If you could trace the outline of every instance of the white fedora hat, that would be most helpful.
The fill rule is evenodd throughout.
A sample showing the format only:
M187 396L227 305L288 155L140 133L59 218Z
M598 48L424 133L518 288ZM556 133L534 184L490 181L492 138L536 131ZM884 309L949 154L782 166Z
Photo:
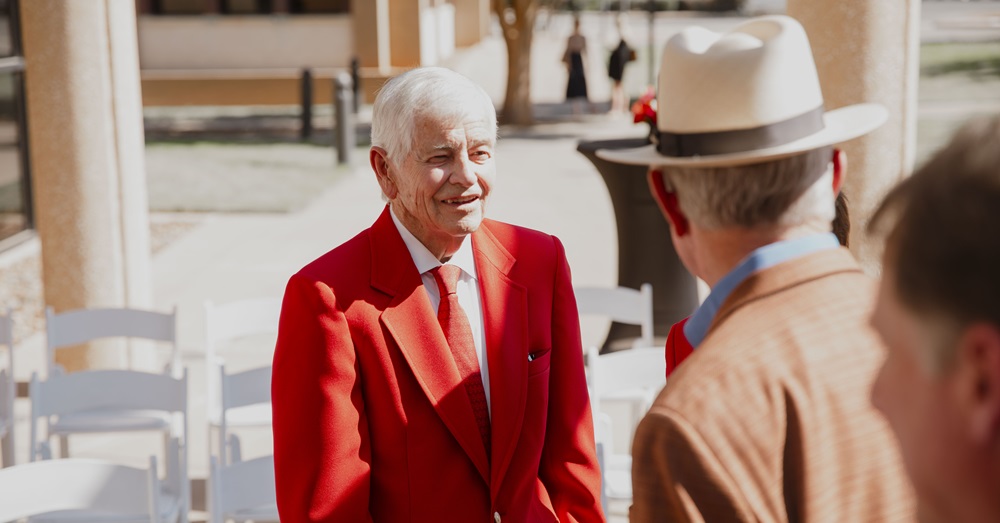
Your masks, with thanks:
M658 142L641 148L597 151L597 156L608 161L633 165L706 167L746 164L784 157L849 140L874 130L887 120L888 112L879 104L858 104L824 112L822 94L808 39L802 26L788 16L766 16L749 20L726 33L716 33L700 27L689 27L668 40L662 56L657 93L658 117Z

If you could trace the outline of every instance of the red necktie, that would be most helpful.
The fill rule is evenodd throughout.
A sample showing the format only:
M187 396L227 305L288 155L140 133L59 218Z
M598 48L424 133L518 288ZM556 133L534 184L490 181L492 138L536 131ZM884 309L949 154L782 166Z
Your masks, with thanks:
M462 272L460 268L454 265L443 265L428 271L436 280L440 293L440 302L438 310L438 318L473 408L478 426L488 457L491 451L491 433L489 412L472 331L467 316L459 303L457 292L457 282Z

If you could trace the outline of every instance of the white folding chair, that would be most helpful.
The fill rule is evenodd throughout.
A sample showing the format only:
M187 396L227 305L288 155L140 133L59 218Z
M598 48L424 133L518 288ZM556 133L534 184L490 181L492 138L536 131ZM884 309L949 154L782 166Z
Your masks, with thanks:
M278 522L276 499L273 455L269 455L246 461L235 461L230 465L224 467L214 455L210 459L210 487L209 502L210 523L225 523L229 521Z
M206 302L206 366L208 378L209 441L212 442L214 430L219 450L220 465L224 466L233 462L229 435L232 428L269 427L271 423L270 383L271 377L270 363L237 373L228 374L222 358L217 354L221 344L229 345L255 335L271 334L276 335L282 300L275 298L260 298L237 301L219 305Z
M16 394L15 379L13 375L14 364L13 359L13 325L11 312L8 308L5 314L0 314L0 346L5 350L7 355L5 364L0 369L0 458L4 468L15 464L14 447L14 401Z
M161 342L169 346L169 353L165 367L175 376L180 372L180 356L176 341L176 308L169 313L127 308L108 308L78 309L56 314L51 307L46 307L47 371L49 375L63 370L55 361L56 350L106 338L131 338Z
M56 315L50 306L46 311L47 353L48 376L63 374L63 368L55 362L56 350L104 338L131 338L160 342L169 346L164 373L177 377L181 372L179 351L176 342L176 309L168 313L134 309L109 308L103 309L77 309ZM78 412L61 416L50 424L50 434L58 437L60 444L60 456L64 458L69 456L68 436L75 433L164 430L166 435L167 424L161 416L121 409L102 409L89 412Z
M177 502L174 507L179 515L177 520L186 523L190 500L187 466L188 461L187 376L185 369L180 379L169 375L125 370L98 370L54 375L43 381L33 374L30 386L31 415L30 420L30 461L51 458L48 441L52 436L64 436L55 427L75 433L118 432L141 430L163 431L165 435L166 490ZM117 423L95 427L89 423L91 413L116 412L131 411L133 416L126 418L116 418ZM74 423L79 418L86 422L78 426Z
M158 523L165 521L162 516L160 488L155 457L151 457L149 469L136 468L92 459L70 459L35 462L0 469L0 492L4 501L0 504L0 521L14 521L30 517L32 522L47 521L51 518L84 522L116 522L121 521Z
M666 366L663 347L641 347L600 355L597 348L591 346L588 350L589 373L588 384L595 421L595 435L603 453L602 458L603 497L616 500L630 500L632 495L631 480L631 456L627 453L616 452L614 445L615 427L611 419L621 419L620 411L618 416L611 416L610 402L628 404L625 430L618 430L627 434L627 441L631 441L636 426L666 382L665 374Z
M643 283L638 291L627 287L604 288L592 287L574 287L579 315L592 314L606 316L615 321L621 323L640 326L640 339L636 341L635 346L648 347L654 345L653 289L650 283Z
M232 441L238 441L230 437L230 418L232 413L241 411L253 413L258 411L248 409L259 407L266 407L266 415L262 412L256 420L247 416L237 419L240 427L257 426L270 426L270 387L272 372L271 366L256 368L228 375L224 365L219 365L219 380L221 385L220 398L221 412L217 429L219 438L220 464L225 465L238 461L239 451L233 448Z

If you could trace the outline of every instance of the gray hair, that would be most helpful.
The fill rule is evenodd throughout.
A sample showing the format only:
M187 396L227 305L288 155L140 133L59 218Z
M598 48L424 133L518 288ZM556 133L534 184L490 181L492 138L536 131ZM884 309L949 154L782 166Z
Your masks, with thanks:
M414 69L390 79L378 92L373 107L371 138L372 145L385 149L390 158L400 161L408 155L414 143L416 119L422 115L461 116L469 107L456 102L463 99L481 103L493 127L493 136L496 136L497 122L496 111L492 101L483 89L464 76L448 69L437 67L424 67Z
M714 229L735 227L750 228L761 226L798 226L812 219L831 222L835 215L835 195L832 188L832 148L826 147L789 157L753 164L722 167L670 167L664 169L665 182L676 191L679 205L689 220L703 228Z

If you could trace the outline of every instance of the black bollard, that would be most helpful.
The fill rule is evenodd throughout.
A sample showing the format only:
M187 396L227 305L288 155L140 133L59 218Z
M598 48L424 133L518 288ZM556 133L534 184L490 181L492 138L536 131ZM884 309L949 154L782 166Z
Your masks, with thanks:
M360 67L358 57L353 57L351 61L351 76L353 84L353 111L355 115L359 112L360 98Z
M301 121L300 136L301 140L305 141L310 139L312 134L312 115L313 93L313 78L311 69L306 68L302 70L300 86L301 114Z
M353 84L350 74L343 72L335 77L334 88L335 145L337 152L337 164L349 164L351 155L355 146L354 114L352 110L353 104Z

